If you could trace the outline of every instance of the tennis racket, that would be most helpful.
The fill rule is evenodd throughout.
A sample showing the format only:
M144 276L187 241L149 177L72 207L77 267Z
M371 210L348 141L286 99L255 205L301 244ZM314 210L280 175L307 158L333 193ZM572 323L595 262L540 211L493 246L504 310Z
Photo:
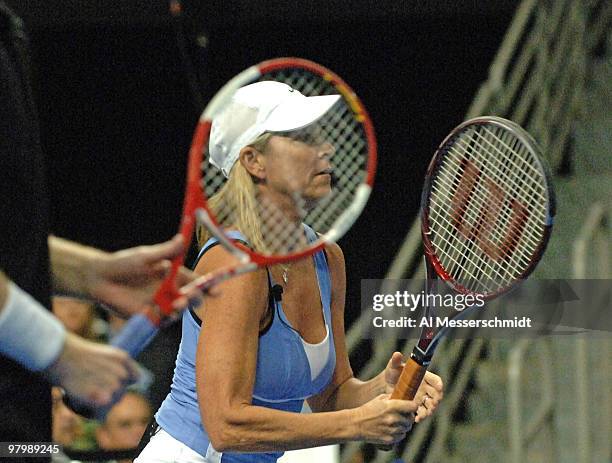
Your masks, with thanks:
M555 209L554 193L547 167L537 144L527 132L515 123L498 117L480 117L464 122L452 131L437 149L428 167L421 199L421 221L426 267L426 294L431 293L436 279L442 279L456 293L471 294L482 300L490 300L507 292L528 277L542 257L551 233ZM448 328L423 327L419 340L406 364L391 396L392 399L413 400L440 339L448 332ZM464 318L478 306L474 305L456 314L453 318ZM435 316L435 308L425 304L425 317Z
M202 277L191 285L205 290L227 279L259 268L297 260L314 253L343 236L362 212L372 189L376 165L376 140L373 125L364 106L353 90L334 72L311 61L295 58L279 58L262 62L236 75L219 90L204 110L195 129L189 155L186 187L180 231L186 243L191 241L197 219L230 252L238 259L239 264ZM241 216L241 211L221 194L228 183L229 168L224 167L225 173L211 164L215 157L216 141L209 143L212 128L215 135L215 121L243 117L244 107L236 106L243 87L262 81L282 82L307 97L316 97L335 101L324 114L304 127L287 131L280 130L270 132L308 149L315 149L325 161L318 164L321 171L304 172L303 166L267 166L267 178L255 178L259 173L250 173L263 188L256 187L243 198L256 212L257 228ZM146 312L133 316L112 343L135 356L149 343L163 321L176 314L171 305L179 294L175 278L184 260L183 255L174 259L169 274L155 295L156 306ZM227 237L227 231L237 225L252 246L248 248ZM282 195L264 194L272 178L284 178ZM317 231L317 240L306 240L302 222ZM318 196L311 191L313 182L327 192ZM282 121L276 121L277 128L283 125Z

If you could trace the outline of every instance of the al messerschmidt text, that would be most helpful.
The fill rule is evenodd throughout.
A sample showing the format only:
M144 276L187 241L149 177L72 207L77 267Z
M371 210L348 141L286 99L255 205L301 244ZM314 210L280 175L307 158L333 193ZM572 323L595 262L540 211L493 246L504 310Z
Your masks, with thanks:
M373 323L374 327L379 328L389 327L390 328L412 328L417 327L442 328L446 327L451 328L475 328L479 327L488 328L532 328L532 320L528 317L515 317L512 319L501 319L497 317L489 320L455 319L448 317L423 317L417 324L417 319L404 316L396 319L385 319L382 317L373 317Z

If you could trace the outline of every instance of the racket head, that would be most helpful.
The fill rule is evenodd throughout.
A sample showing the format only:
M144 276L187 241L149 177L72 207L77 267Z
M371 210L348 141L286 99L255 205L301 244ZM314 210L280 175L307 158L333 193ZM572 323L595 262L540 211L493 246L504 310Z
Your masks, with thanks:
M326 243L337 241L350 228L365 206L374 182L377 153L376 139L372 122L363 104L352 89L335 73L314 62L297 58L277 58L260 63L235 76L218 92L204 111L196 128L190 152L189 181L198 197L192 205L205 224L198 231L204 231L204 236L214 236L244 261L250 260L261 266L296 260L320 250ZM244 172L261 184L246 194L246 201L257 210L256 216L260 230L246 219L242 220L234 200L225 199L231 194L219 194L222 189L235 189L235 185L228 186L237 170L236 166L244 167L243 159L239 157L233 166L222 171L213 164L218 165L214 120L233 120L238 92L244 92L244 87L263 81L282 82L307 97L337 95L337 101L319 117L299 129L282 131L268 131L246 142L244 146L257 140L260 136L277 137L310 146L327 143L331 146L324 155L330 162L317 165L326 166L320 177L329 176L328 192L313 199L304 183L291 181L301 173L299 165L278 167L274 173L283 173L286 181L279 207L276 199L269 202L270 196L261 194L272 182L269 168L264 179L259 179L249 169L240 169L244 179ZM253 247L248 248L228 238L227 233L231 229L239 229ZM294 224L304 222L317 232L318 239L311 241L305 240L303 228ZM325 184L324 178L318 183Z
M422 235L425 253L437 275L459 293L480 295L484 300L494 298L510 290L533 271L545 251L552 229L555 212L555 198L549 169L535 140L516 123L499 117L487 116L468 120L456 127L437 148L428 168L421 200Z

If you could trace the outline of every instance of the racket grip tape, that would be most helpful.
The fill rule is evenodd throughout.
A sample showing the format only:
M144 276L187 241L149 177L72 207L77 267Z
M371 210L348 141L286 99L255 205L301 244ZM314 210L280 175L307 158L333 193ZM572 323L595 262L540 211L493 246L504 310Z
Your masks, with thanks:
M406 363L390 398L392 399L413 400L427 370L425 366L421 365L411 357Z
M399 379L389 399L409 400L413 400L425 374L427 368L419 363L411 357L406 363L403 369ZM377 448L383 451L389 451L393 449L394 445L376 445Z

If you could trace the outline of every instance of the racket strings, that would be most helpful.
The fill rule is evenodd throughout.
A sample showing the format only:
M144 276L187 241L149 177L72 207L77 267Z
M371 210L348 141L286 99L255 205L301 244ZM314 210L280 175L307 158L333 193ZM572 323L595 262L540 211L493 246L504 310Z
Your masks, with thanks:
M340 213L347 209L353 201L357 188L365 180L367 145L363 131L360 125L343 102L338 113L333 111L325 117L322 125L325 139L332 140L335 150L330 159L332 167L333 189L332 194L323 199L317 208L312 209L305 218L305 222L309 224L317 231L329 230Z
M496 171L498 175L493 175L512 185L515 189L512 193L516 194L519 189L528 188L530 192L541 200L546 201L543 189L538 182L542 175L540 171L534 167L534 159L526 146L522 144L518 138L514 138L510 144L506 142L495 133L483 125L482 130L485 131L485 136L474 130L474 137L484 142L479 146L491 156L485 159L496 161L491 167L497 167ZM533 185L526 183L521 183L511 176L511 173L524 173L523 179L532 179ZM514 172L509 172L498 168L498 164L502 162L506 163L509 168L514 169ZM507 137L511 137L511 134L503 133ZM534 188L533 184L539 187L540 188ZM478 159L484 160L482 156ZM517 164L518 160L522 164Z
M498 206L499 208L499 205ZM505 249L504 248L504 250L505 250Z
M253 191L247 205L256 209L256 217L245 223L259 222L254 225L257 230L240 230L251 240L257 242L256 251L269 255L289 254L299 252L312 245L305 238L302 222L310 226L320 234L324 234L333 228L341 216L355 202L357 189L365 182L368 167L369 147L363 124L347 99L343 96L316 124L321 133L317 137L332 147L328 156L331 167L331 191L315 201L307 198L303 191L294 191L286 203L265 202ZM340 93L333 83L316 74L301 68L284 69L262 75L260 81L272 80L286 83L306 96L327 95ZM226 194L228 200L215 202L214 218L222 228L245 228L235 226L246 221L238 219L245 204ZM202 166L203 188L206 198L215 198L228 181L220 171L205 161ZM206 151L204 159L209 159ZM248 234L255 235L254 239Z
M501 288L522 274L530 262L539 245L543 234L548 202L545 190L542 186L542 174L531 151L515 136L507 130L493 126L480 126L467 129L451 142L443 161L438 168L432 186L429 217L433 234L432 241L435 251L443 266L452 277L471 290L488 293ZM462 186L468 191L458 191Z
M546 212L545 208L537 208L537 204L546 204L545 190L541 186L541 173L533 168L534 160L525 146L517 139L514 139L514 147L504 145L505 151L495 147L496 152L487 158L493 162L487 162L481 157L475 157L474 160L483 173L489 177L501 195L505 194L499 185L509 185L508 197L519 198L522 203L527 203L532 213L530 217L534 220L535 227L526 227L525 231L534 230L541 232L540 224L544 222ZM500 227L493 228L493 234L497 230L498 239L501 239L503 230L509 227L511 232L519 232L516 224L508 223L512 217L510 208L502 208L500 217L503 221ZM502 158L510 168L510 170L503 171ZM524 239L528 242L534 235L526 234ZM529 251L535 250L538 240L533 240L534 248ZM518 159L523 162L519 164L514 161ZM475 133L476 137L481 137L480 133ZM487 131L487 127L482 127L483 131ZM512 135L504 132L507 137ZM488 146L495 146L490 142ZM526 195L524 189L529 190Z
M463 204L452 216L461 216L461 220L465 221L466 218L475 223L479 221L481 216L480 211L475 208L470 208ZM441 174L438 183L446 188L447 195L446 199L450 200L454 199L448 194L458 187L458 183L454 179L450 179ZM499 210L499 214L498 218L507 223L510 221L512 212L511 208L497 206L499 207L493 209ZM495 236L493 237L501 238L501 233L499 230L491 229L490 232ZM518 232L519 228L515 225L507 224L508 229L513 232ZM494 203L501 203L499 196L493 195L491 199ZM476 198L479 201L483 201L486 199L481 196ZM466 200L466 204L469 199L475 195L471 194ZM533 247L537 246L537 242L532 241ZM495 188L495 184L491 184L488 188ZM531 241L529 236L525 238L527 242ZM481 194L479 191L474 194L476 195Z
M484 162L481 158L474 158L473 161L477 168L482 172L488 174L490 179L497 177L504 174L498 170L494 173L491 168L496 168L493 162L489 163ZM508 222L512 216L512 212L511 208L500 209L499 218ZM452 149L448 152L455 156L455 159L458 163L464 153L460 153L454 148L450 148ZM490 198L490 192L482 189L477 189L474 194L483 194ZM498 182L494 182L489 185L489 188L496 189L501 195L504 192L499 192ZM515 191L519 184L510 178L510 183ZM497 234L499 235L504 228L503 226L496 229L498 230ZM481 202L485 201L485 197L480 197L477 199ZM478 217L471 216L471 220L477 220ZM536 199L543 200L543 196ZM515 226L512 231L517 231ZM533 195L530 200L534 199ZM495 233L495 228L492 232Z
M475 164L479 171L485 173L492 183L488 187L499 185L497 184L501 177L501 184L512 186L514 191L510 191L510 196L516 196L516 190L522 184L529 187L529 185L521 179L518 182L507 173L504 173L496 164L497 159L493 157L489 159L485 160L480 157L474 157L470 160ZM533 195L527 199L531 200L535 197L538 202L545 201L545 197L540 192L544 190L537 191L532 188ZM509 219L512 211L506 208L500 212L502 219ZM523 194L521 199L525 200L525 195ZM457 154L457 150L453 150L454 154ZM500 156L506 153L499 152ZM477 192L484 192L483 190L477 190ZM480 201L484 201L484 198L480 198ZM488 193L490 198L490 192L485 192ZM484 162L489 160L492 162Z
M477 222L476 229L482 234L491 233L491 227L486 227L482 226L480 222ZM503 280L514 277L512 273L501 275L499 271L495 271L495 276ZM464 260L463 262L459 262L460 266L467 270L469 267ZM501 250L506 253L503 255L507 256L508 246L509 245L501 246ZM491 237L486 237L486 241L485 243L490 249ZM476 267L484 261L484 257L478 260L478 262L474 262L474 266ZM454 251L461 255L464 249L459 250L456 246ZM475 214L477 212L474 210L468 210L467 213L471 215ZM468 246L474 247L475 242L467 242ZM500 270L505 270L504 261L502 261ZM493 205L498 209L499 209L501 201L498 200L498 204ZM456 225L456 224L447 223L449 226ZM490 253L496 251L494 250L488 249ZM459 213L464 213L467 211L459 211ZM485 216L483 220L488 220ZM489 264L488 269L492 268ZM458 211L452 211L456 214ZM453 229L449 227L449 231ZM511 265L510 268L514 268ZM473 273L471 276L475 276ZM495 237L493 235L493 240Z
M322 133L322 138L332 144L334 151L330 158L333 171L333 186L332 193L324 198L314 207L309 209L303 220L319 233L324 233L333 227L334 223L341 213L347 209L354 200L357 187L363 183L365 177L368 147L363 129L346 99L342 98L318 123ZM329 81L301 69L295 69L290 71L286 70L276 75L264 75L263 80L272 78L286 83L307 96L338 94L337 88Z
M305 203L302 198L292 198L284 203L285 208L280 204L261 197L255 192L252 201L237 200L231 195L219 195L209 202L213 205L213 215L218 225L224 229L239 229L246 237L249 242L258 252L271 255L288 254L304 249L309 245L299 218L305 215L304 211ZM253 210L255 214L248 214L248 210Z
M477 245L471 242L465 246L456 245L454 239L448 239L445 237L441 237L436 248L436 252L442 262L444 267L453 278L461 283L465 287L470 290L484 294L493 292L503 287L510 277L491 263L480 253L472 248ZM443 223L438 222L434 219L432 223L437 226L442 227L452 227L451 222Z
M435 201L438 208L442 208L443 205L453 200L450 193L456 190L458 183L446 178L444 174L440 174L438 180L439 184L441 184L446 188L440 189L445 195L440 200L436 200L436 197L432 196L432 201ZM479 212L476 208L466 208L464 207L458 211L454 211L453 215L460 213L463 220L467 219L476 224L480 216L478 216ZM446 220L447 229L446 227L445 229L448 235L453 233L453 224L450 220ZM490 226L488 231L493 232L493 238L501 239L501 236L497 236L498 234L494 230L490 230ZM511 231L516 231L515 227L509 227ZM534 242L533 241L534 249L538 243ZM502 213L508 216L507 212L502 211ZM461 254L458 248L457 249L458 254Z
M257 202L257 212L262 224L262 235L264 247L261 251L271 255L288 254L307 248L308 241L301 225L301 220L297 218L303 216L303 201L295 197L294 202L291 206L292 213L288 213L280 208L275 203L262 199Z
M482 138L487 142L491 138L500 140L502 146L496 147L493 142L488 145L495 147L496 153L500 156L507 154L506 163L501 163L500 157L493 157L498 162L486 163L481 159L480 166L485 174L491 177L496 185L500 176L509 186L508 196L512 198L519 198L520 204L516 203L515 215L502 217L505 221L497 228L493 228L492 238L503 241L503 233L504 227L515 237L520 236L524 241L524 246L517 245L507 261L509 268L518 268L522 270L528 265L541 240L546 216L546 208L537 205L544 205L548 202L545 195L546 191L542 186L543 178L542 173L534 167L536 161L529 149L517 138L510 133L497 128L495 133L491 135L491 131L487 126L483 126L482 130L486 135ZM511 144L503 144L506 138L512 138ZM500 163L508 168L505 173L500 167ZM503 133L504 137L499 137L498 132ZM503 212L511 212L507 207ZM511 221L518 217L516 221Z
M455 244L454 240L443 237L439 237L443 247L441 251L439 244L436 250L437 254L445 267L451 275L459 277L462 285L477 292L486 293L491 292L502 287L505 280L502 274L484 258L478 254L471 252L466 252L466 247L461 247ZM432 223L440 228L453 226L450 222L445 223L437 222L436 219L432 219ZM466 276L471 279L471 284L466 286ZM495 279L490 275L494 274Z

